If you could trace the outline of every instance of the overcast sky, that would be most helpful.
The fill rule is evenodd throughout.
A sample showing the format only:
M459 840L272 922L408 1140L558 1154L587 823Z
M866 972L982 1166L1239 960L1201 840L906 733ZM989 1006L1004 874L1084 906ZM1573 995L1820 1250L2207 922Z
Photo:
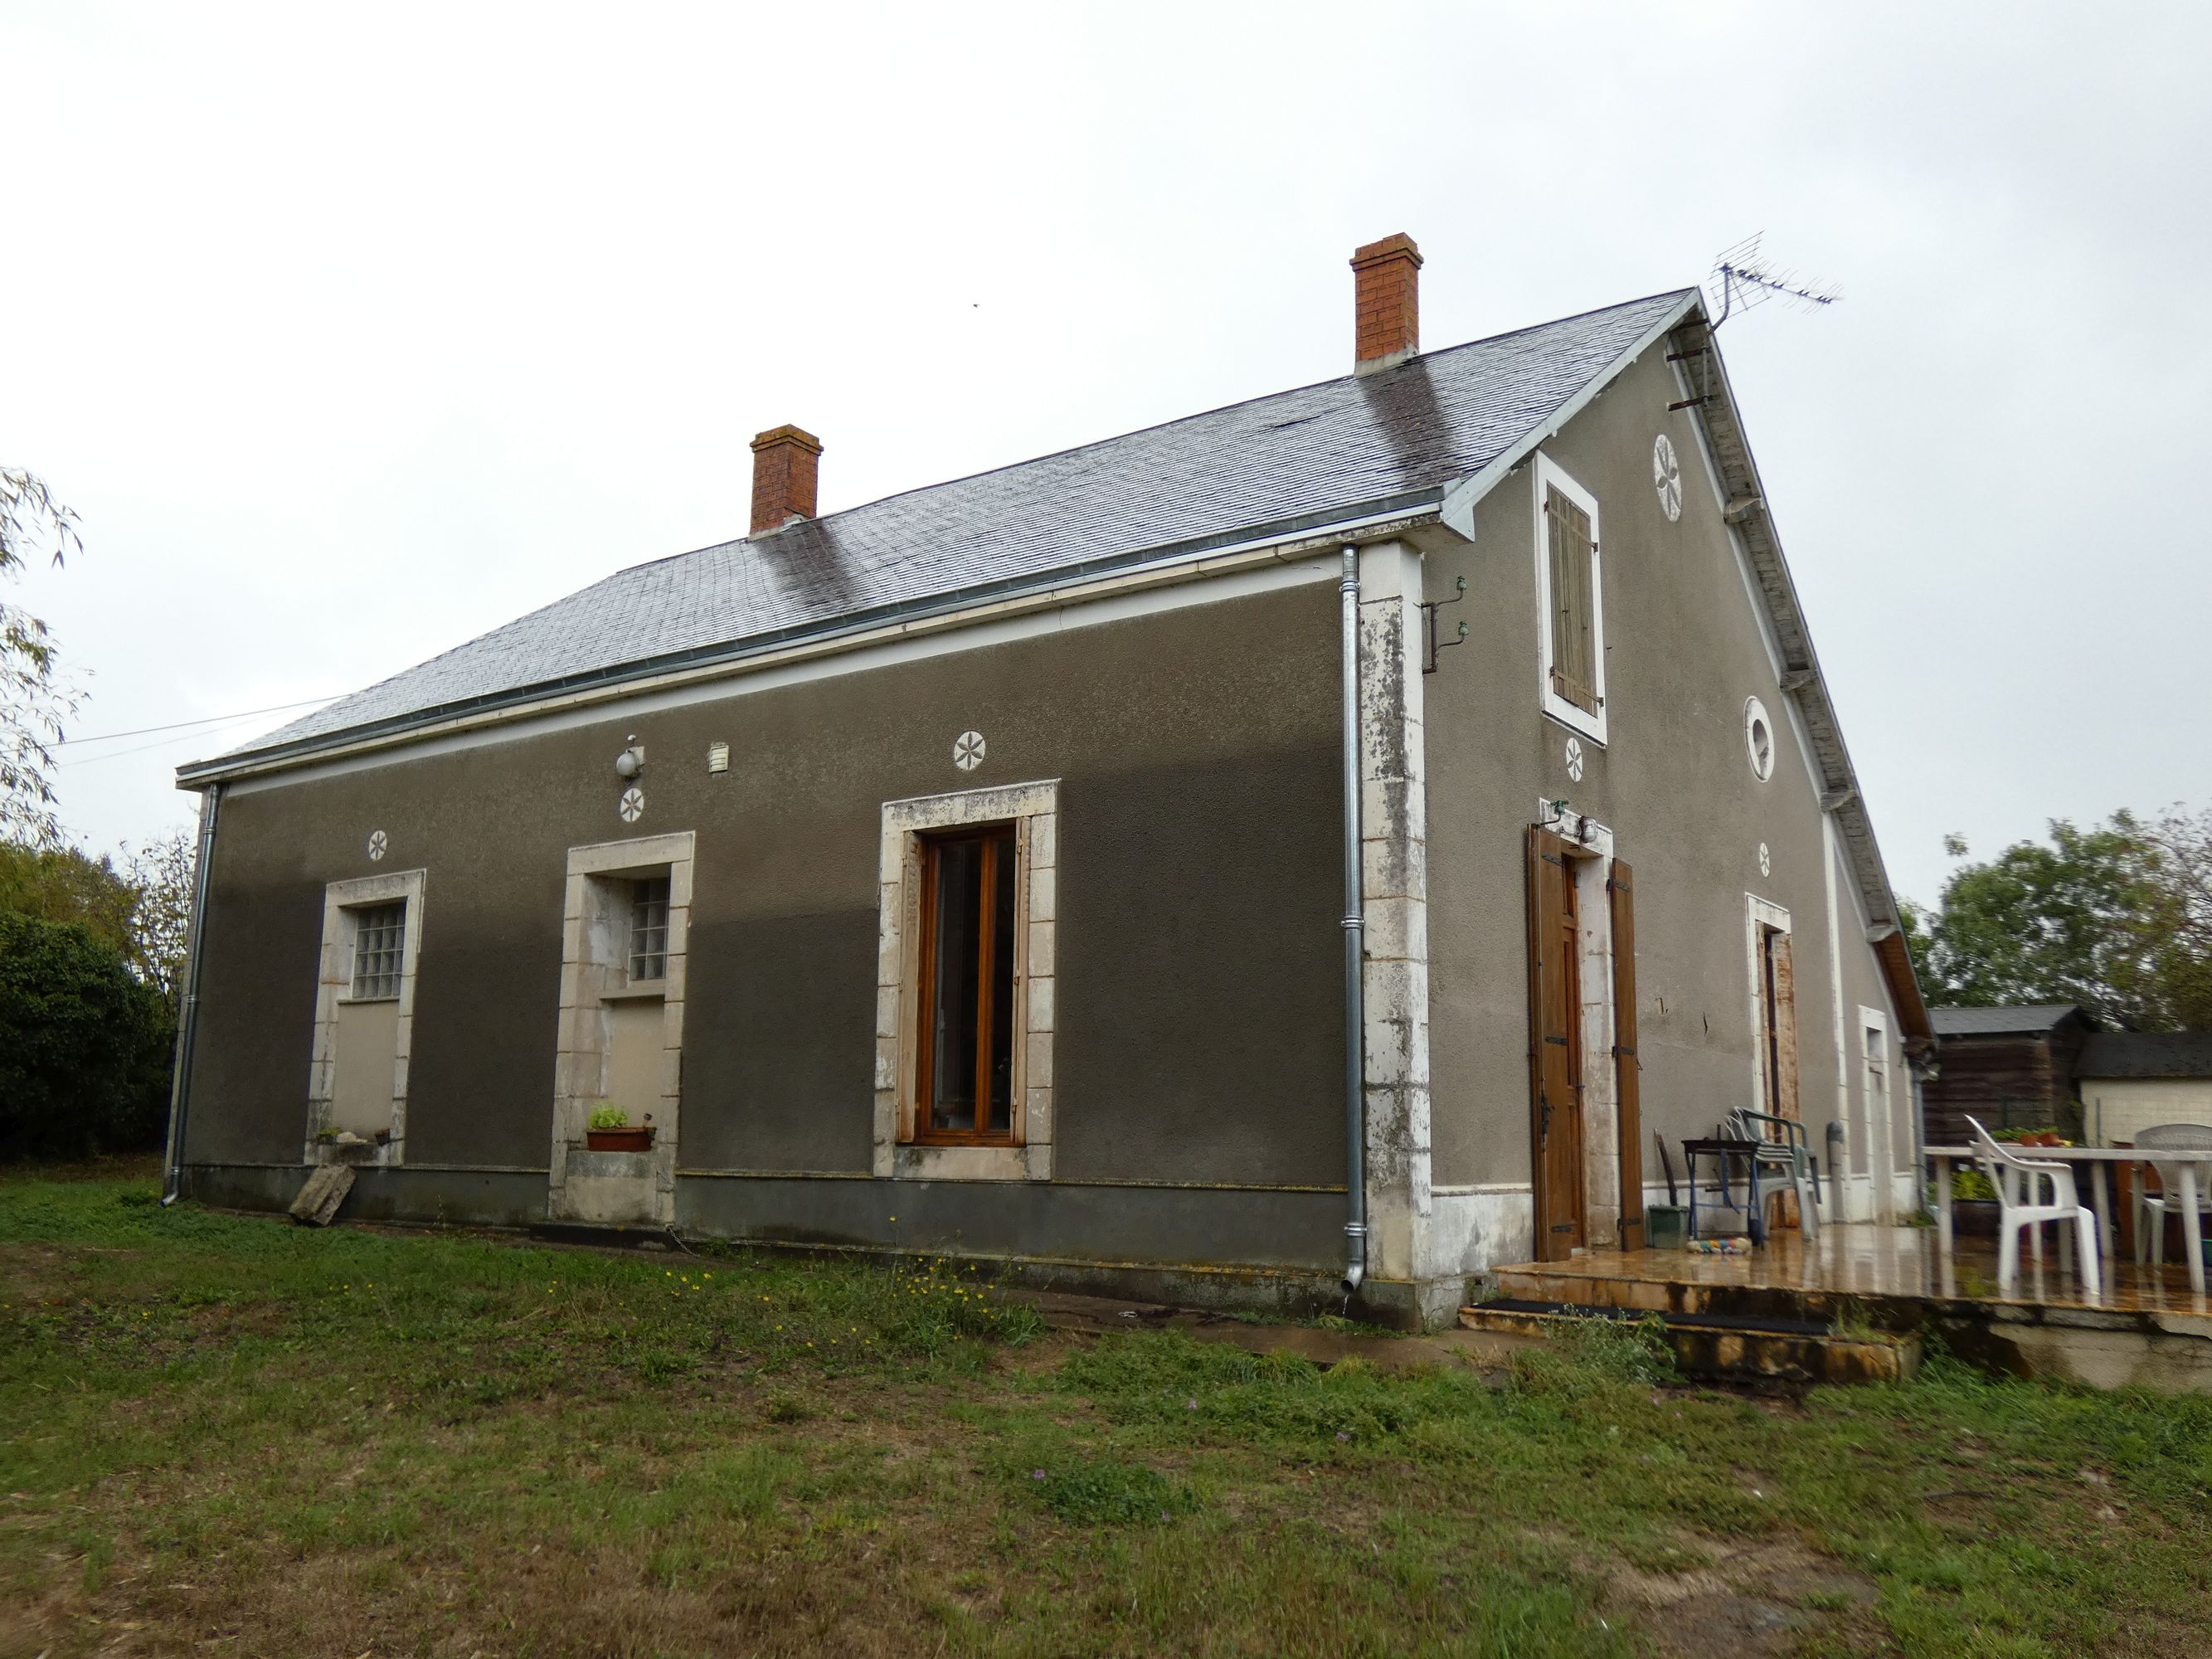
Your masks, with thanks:
M1842 291L1822 312L1768 305L1722 332L1750 434L1896 886L1932 899L1952 830L1984 855L2061 816L2212 799L2212 542L2203 512L2212 429L2212 6L1285 5L592 7L22 4L0 0L0 153L9 157L0 460L40 471L83 516L84 555L13 592L52 623L88 699L72 730L87 737L337 694L371 683L624 566L744 533L751 434L788 420L823 436L825 511L1346 371L1352 246L1403 229L1425 254L1423 338L1431 349L1703 279L1719 249L1762 230L1769 255ZM185 736L72 745L60 781L68 825L95 849L185 821L171 769L289 718L280 714Z

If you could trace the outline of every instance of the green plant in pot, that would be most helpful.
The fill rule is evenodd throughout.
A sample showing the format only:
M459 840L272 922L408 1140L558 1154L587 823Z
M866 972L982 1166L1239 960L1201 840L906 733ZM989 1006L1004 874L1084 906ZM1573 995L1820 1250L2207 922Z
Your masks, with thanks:
M588 1116L586 1134L586 1148L593 1152L641 1152L651 1149L654 1131L651 1114L646 1114L641 1125L631 1126L626 1109L603 1100L596 1104Z

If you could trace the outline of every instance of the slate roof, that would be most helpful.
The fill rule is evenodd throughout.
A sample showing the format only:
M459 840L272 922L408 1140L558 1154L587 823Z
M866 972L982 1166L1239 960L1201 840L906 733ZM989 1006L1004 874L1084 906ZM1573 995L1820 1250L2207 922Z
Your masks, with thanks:
M2069 1015L2082 1012L2075 1005L2024 1005L1987 1007L1933 1007L1929 1012L1933 1030L1938 1036L2030 1034L2051 1030Z
M227 757L313 746L343 734L399 729L452 713L655 671L757 646L1138 563L1354 516L1424 505L1512 447L1698 298L1687 289L1424 355L1370 377L1343 376L801 522L761 538L742 539L633 567L255 740Z
M2143 1078L2212 1079L2212 1030L2172 1033L2100 1032L2089 1037L2075 1066L2075 1076L2087 1079Z

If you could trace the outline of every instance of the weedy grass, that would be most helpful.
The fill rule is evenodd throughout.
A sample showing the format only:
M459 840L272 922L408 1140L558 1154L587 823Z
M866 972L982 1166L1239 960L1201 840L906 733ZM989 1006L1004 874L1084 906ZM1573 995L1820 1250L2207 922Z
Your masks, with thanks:
M1939 1356L1916 1382L1767 1401L1682 1384L1654 1330L1599 1322L1499 1372L1313 1364L1169 1334L1049 1335L1033 1310L954 1267L800 1262L719 1247L676 1259L540 1249L480 1235L329 1229L151 1205L144 1177L0 1178L0 1656L222 1649L317 1655L821 1653L1611 1655L1729 1652L2004 1656L2167 1653L2212 1638L2212 1401L1993 1382Z

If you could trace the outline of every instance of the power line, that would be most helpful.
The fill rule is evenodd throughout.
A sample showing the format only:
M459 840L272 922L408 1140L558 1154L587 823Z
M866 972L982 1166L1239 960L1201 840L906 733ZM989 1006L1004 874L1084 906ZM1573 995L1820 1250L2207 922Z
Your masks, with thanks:
M171 733L121 750L112 750L95 756L87 756L56 763L59 769L67 769L101 763L157 749L203 738L214 739L229 726L242 724L246 717L242 716L224 725L215 725L198 731Z
M197 726L228 724L261 714L287 711L334 701L337 695L266 708L133 730L58 740L47 746L54 748L118 739Z

